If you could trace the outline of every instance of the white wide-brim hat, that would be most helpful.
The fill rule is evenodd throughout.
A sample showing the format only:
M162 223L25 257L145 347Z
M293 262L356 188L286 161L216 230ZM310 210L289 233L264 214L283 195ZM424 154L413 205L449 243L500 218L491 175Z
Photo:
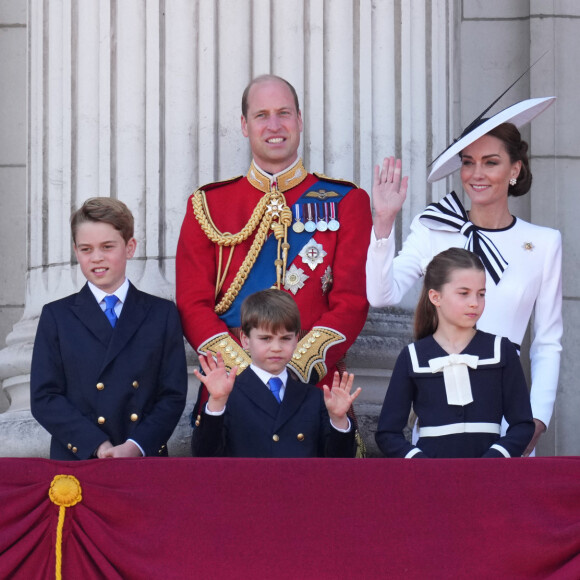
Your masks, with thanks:
M490 118L484 121L466 134L462 136L436 159L428 177L428 182L435 182L458 170L461 166L461 161L459 154L463 149L499 125L508 122L513 124L518 128L531 121L545 110L555 101L556 97L548 97L528 99L517 103L501 111Z

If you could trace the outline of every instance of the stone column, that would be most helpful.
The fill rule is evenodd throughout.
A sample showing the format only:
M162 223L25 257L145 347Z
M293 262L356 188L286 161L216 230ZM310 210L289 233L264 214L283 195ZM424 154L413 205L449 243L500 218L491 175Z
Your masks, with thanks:
M532 70L530 86L532 96L557 95L556 104L534 122L531 131L531 150L533 155L534 179L531 202L532 222L559 229L562 233L563 249L563 297L564 331L558 395L551 426L545 437L549 454L562 455L580 455L580 438L578 434L578 418L580 414L580 390L577 385L580 372L580 360L578 356L578 336L580 325L580 257L578 251L578 218L580 206L576 185L580 168L580 151L577 97L580 87L580 73L577 66L580 50L577 40L580 30L580 5L572 2L549 4L535 0L530 1L531 32L531 62L546 54Z

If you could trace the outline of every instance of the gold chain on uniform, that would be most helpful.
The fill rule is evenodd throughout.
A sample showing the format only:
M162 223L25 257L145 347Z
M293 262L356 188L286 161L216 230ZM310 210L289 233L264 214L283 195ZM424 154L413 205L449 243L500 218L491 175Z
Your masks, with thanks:
M223 233L216 227L211 218L204 190L197 190L192 198L192 202L194 213L203 231L212 242L220 246L230 247L230 252L239 244L247 239L258 228L256 235L250 249L230 286L213 310L219 315L225 313L231 306L246 280L266 240L269 230L272 229L278 242L277 258L275 261L278 289L284 281L289 245L287 241L287 229L292 223L292 212L286 204L284 196L274 184L271 190L262 197L254 209L248 222L238 234ZM218 273L216 284L220 284L218 280L225 279L229 265L229 260L223 273Z

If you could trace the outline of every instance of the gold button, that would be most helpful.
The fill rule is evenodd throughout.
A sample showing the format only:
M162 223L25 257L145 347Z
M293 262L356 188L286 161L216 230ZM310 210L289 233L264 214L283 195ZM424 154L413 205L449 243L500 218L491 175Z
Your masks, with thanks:
M100 383L97 383L96 387L98 390L102 390L106 387L105 386L102 382L98 382Z
M137 414L136 413L132 413L134 414L131 414L130 418L132 422L136 422L138 419L139 418Z
M99 422L97 423L101 425L105 423L105 418L101 416L100 416L97 421Z
M78 450L76 447L73 447L72 450L72 452L76 454Z
M297 440L299 441L303 441L304 439L304 434L300 433L297 436Z
M223 348L223 347L227 346L228 343L227 340L222 340L219 344L219 346Z
M132 385L135 389L139 387L139 385L138 381L133 381Z
M69 443L67 446L70 451L72 448L72 444Z
M279 440L279 436L276 434L274 434L272 438L274 442L278 442Z

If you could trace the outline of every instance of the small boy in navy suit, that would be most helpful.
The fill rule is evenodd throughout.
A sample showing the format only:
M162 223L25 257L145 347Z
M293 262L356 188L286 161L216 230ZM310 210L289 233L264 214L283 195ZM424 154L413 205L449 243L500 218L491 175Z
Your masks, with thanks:
M195 369L194 374L208 388L209 400L198 416L192 438L192 451L194 456L270 457L353 457L355 453L355 434L346 413L360 392L360 388L351 394L354 376L345 374L342 379L335 373L332 390L326 385L323 390L296 380L290 376L286 367L294 352L299 339L300 317L297 305L289 294L273 288L251 294L241 306L241 345L249 351L253 363L236 378L237 366L228 373L219 352L215 360L210 356L200 356L200 362L204 375Z
M179 420L185 405L187 389L187 371L181 326L177 310L173 302L138 291L126 277L126 263L135 253L136 245L133 216L125 204L112 198L98 197L89 199L71 216L71 229L75 255L87 282L80 292L45 305L41 313L33 351L31 374L31 410L34 417L52 435L49 458L64 460L115 457L166 456L168 440Z

